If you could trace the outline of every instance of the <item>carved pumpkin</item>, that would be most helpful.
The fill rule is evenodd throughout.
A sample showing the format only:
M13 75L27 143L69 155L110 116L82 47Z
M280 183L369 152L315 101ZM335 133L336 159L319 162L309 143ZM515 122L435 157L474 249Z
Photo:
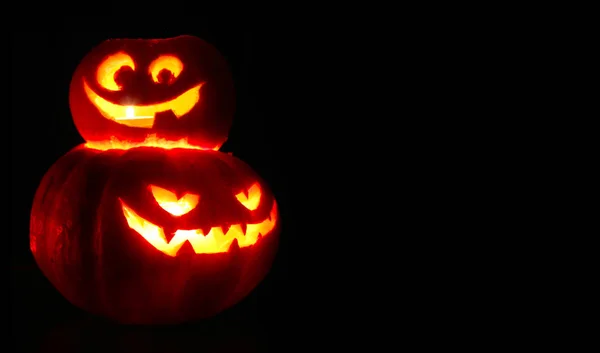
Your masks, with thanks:
M171 141L188 138L188 144L209 149L217 149L226 140L234 112L234 91L233 82L225 61L216 48L199 38L191 36L181 36L173 38L158 40L128 39L107 40L92 50L81 62L72 78L70 89L70 104L74 122L82 137L90 143L112 141L142 144L150 136Z
M72 150L53 165L44 177L35 195L30 222L30 246L37 263L50 282L72 303L90 312L126 323L177 323L211 316L238 302L252 290L268 272L276 252L280 227L276 202L265 183L246 164L230 155L218 152L219 146L226 140L233 113L233 83L224 61L215 48L196 37L182 36L164 40L110 40L101 44L85 57L73 76L70 89L70 104L75 125L87 143Z
M277 204L267 186L246 164L230 155L222 152L144 147L101 151L81 145L61 158L45 175L35 196L31 217L31 249L40 268L55 287L72 303L93 313L127 323L176 323L211 316L239 301L251 291L268 272L277 248L279 229Z

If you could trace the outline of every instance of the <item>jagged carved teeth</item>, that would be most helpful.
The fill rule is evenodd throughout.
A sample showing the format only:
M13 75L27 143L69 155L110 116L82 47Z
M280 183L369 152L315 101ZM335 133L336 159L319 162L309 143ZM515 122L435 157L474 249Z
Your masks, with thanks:
M163 228L157 226L138 215L121 200L124 215L130 227L138 233L157 249L170 256L175 256L183 244L188 240L191 244L196 254L202 254L227 252L233 241L237 239L238 246L241 248L255 244L261 236L265 236L275 227L277 209L275 203L269 215L263 222L255 224L235 224L228 226L218 226L207 229L181 230L176 230L172 238L167 242Z

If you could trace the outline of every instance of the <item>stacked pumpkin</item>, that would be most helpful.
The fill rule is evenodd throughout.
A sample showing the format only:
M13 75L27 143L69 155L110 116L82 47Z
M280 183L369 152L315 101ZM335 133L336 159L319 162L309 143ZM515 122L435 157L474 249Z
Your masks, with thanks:
M268 272L277 250L279 231L278 209L272 194L263 180L245 162L218 150L226 139L232 121L235 99L232 79L224 59L216 48L199 38L190 35L160 40L122 39L105 41L91 51L82 61L74 73L70 88L70 106L75 125L87 143L76 147L56 162L44 176L34 198L30 227L30 247L39 267L54 286L73 304L92 313L124 323L149 324L177 323L209 317L235 304L252 291Z

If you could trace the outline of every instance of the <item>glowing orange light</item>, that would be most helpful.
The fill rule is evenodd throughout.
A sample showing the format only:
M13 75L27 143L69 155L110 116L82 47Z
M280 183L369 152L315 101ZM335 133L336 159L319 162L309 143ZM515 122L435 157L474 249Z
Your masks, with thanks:
M167 242L163 229L141 217L120 199L123 212L129 227L133 229L158 250L169 256L174 257L185 242L189 241L196 254L206 254L227 252L234 240L237 240L239 247L241 248L250 246L254 244L263 236L267 236L275 226L278 214L276 204L274 203L268 218L257 224L246 224L245 232L241 224L235 224L230 226L225 234L223 228L219 226L211 228L208 234L204 235L201 230L177 230L171 240Z
M187 193L180 198L177 198L176 194L168 190L154 185L150 185L150 189L153 196L161 208L175 216L180 216L189 212L195 208L199 202L200 196L195 194Z
M200 89L202 84L196 85L174 99L165 102L149 105L145 105L125 106L112 103L101 97L92 90L84 80L84 89L89 99L98 109L102 115L108 119L113 120L121 124L134 127L148 128L152 127L156 113L172 110L177 119L187 113L196 105L200 98Z
M206 148L190 145L187 138L172 141L167 139L157 138L156 134L150 134L144 141L138 142L133 142L124 140L120 140L114 137L111 137L110 141L87 142L85 145L87 148L104 151L112 149L116 149L125 150L138 147L156 147L166 149L172 149L181 148L188 149L207 150ZM218 151L221 145L217 145L210 150Z
M97 82L103 87L108 90L117 91L121 89L115 81L114 76L117 71L122 67L125 66L129 67L133 70L135 70L135 65L133 59L128 55L122 52L120 52L109 56L100 64L97 70L96 77L97 75Z
M261 197L261 193L260 186L255 182L247 191L247 196L245 192L241 192L236 195L236 197L240 203L242 203L247 209L252 210L256 210L260 202Z
M161 71L165 69L171 72L174 78L177 78L183 69L183 64L177 57L169 55L165 55L159 57L152 62L149 67L149 71L154 81L155 82L159 82L158 76Z

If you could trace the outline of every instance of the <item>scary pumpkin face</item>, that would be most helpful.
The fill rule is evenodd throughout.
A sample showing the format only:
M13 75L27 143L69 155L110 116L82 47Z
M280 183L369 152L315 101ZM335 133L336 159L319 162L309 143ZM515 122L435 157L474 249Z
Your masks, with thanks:
M199 38L190 35L161 40L121 39L105 41L91 51L81 62L72 78L70 90L70 107L76 127L85 140L92 143L113 140L142 143L151 136L173 141L186 138L191 145L209 149L217 148L226 140L234 111L234 91L232 79L224 59L214 47Z
M61 158L46 174L35 196L31 217L31 249L40 268L58 290L74 304L93 313L127 323L171 323L187 321L213 315L239 301L259 283L268 271L276 253L280 226L276 202L264 181L243 162L225 153L187 149L171 149L140 147L127 150L96 150L80 146Z
M205 254L228 252L231 247L243 248L252 246L263 236L269 234L275 226L277 215L276 205L268 191L264 191L264 186L249 172L243 172L241 167L231 168L227 163L228 159L216 153L199 154L188 151L189 156L195 163L188 166L187 171L178 175L168 174L168 170L176 170L176 162L165 160L159 163L151 161L130 161L125 167L118 187L119 205L128 226L142 237L155 249L169 256L176 256L184 245L188 245L188 253ZM152 170L148 176L140 176L135 170ZM207 165L204 161L213 159L212 155L219 156Z
M267 218L255 220L251 223L226 221L221 224L211 224L207 222L197 222L204 227L195 229L178 229L170 232L146 219L137 213L121 199L121 204L124 216L127 221L128 225L158 250L169 256L175 256L180 249L186 242L190 244L196 254L202 254L227 252L231 246L247 247L255 244L264 234L269 234L274 227L277 212L275 203L273 203L272 209ZM196 209L201 195L187 193L179 198L172 192L154 185L148 186L157 205L174 217L179 217ZM254 183L248 191L244 189L235 195L239 202L251 212L257 210L262 195L259 183ZM192 213L188 218L195 217Z

